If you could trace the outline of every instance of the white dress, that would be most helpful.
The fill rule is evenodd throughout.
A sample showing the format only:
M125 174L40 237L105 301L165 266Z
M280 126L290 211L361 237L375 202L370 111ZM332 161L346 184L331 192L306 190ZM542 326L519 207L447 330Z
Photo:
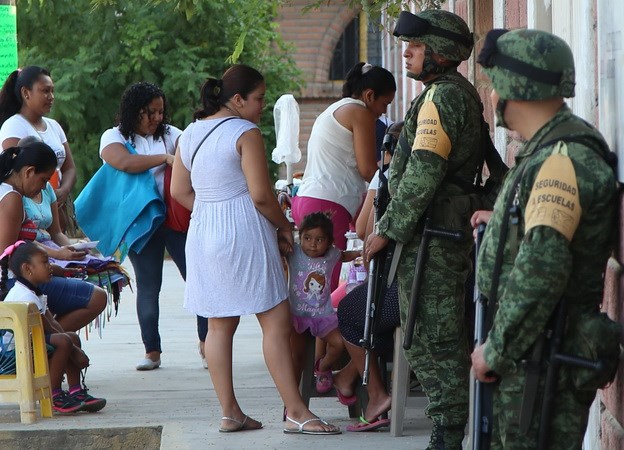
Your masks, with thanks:
M180 138L179 145L182 162L191 173L191 183L195 192L195 200L186 243L187 273L184 306L191 313L204 317L227 317L253 314L267 311L286 299L288 294L286 281L279 254L275 227L256 209L251 198L241 166L241 158L236 149L237 140L243 133L257 127L252 122L236 118L223 123L209 136L199 149L191 167L192 154L199 143L214 126L224 119L198 120L189 125Z

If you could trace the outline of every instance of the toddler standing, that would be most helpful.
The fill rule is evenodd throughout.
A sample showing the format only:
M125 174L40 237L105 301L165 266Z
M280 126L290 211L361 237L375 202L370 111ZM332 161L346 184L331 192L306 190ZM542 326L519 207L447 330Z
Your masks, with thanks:
M289 297L294 330L291 339L291 349L296 372L300 376L302 370L305 347L305 331L309 330L311 335L323 340L327 347L326 355L315 362L316 388L319 393L325 393L333 388L332 367L340 357L344 349L344 344L338 328L338 322L336 314L331 303L330 281L334 268L338 263L351 261L360 255L361 251L342 251L333 246L333 224L328 215L322 211L305 216L299 227L300 242L293 247L293 251L288 255L289 275Z
M6 249L0 256L0 300L4 297L4 301L25 302L34 303L41 313L45 334L46 343L53 351L48 353L53 409L61 413L69 413L81 411L95 412L101 410L106 404L106 399L89 396L85 386L80 383L81 370L89 366L89 359L80 347L80 339L76 333L64 331L47 308L47 296L42 294L38 286L49 281L51 277L51 268L47 253L36 244L31 242L19 241ZM0 355L4 361L12 357L14 366L14 353L13 334L6 329L3 336ZM8 267L16 277L15 285L7 292ZM69 387L68 392L62 389L63 374L66 374Z

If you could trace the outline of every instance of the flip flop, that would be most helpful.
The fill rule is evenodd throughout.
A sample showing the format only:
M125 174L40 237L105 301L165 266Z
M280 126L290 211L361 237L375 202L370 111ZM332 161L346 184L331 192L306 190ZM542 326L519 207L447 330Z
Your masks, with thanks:
M256 430L263 428L261 423L259 427L251 426L247 425L247 421L248 417L246 414L245 417L242 421L229 417L225 416L220 419L223 420L227 420L233 422L238 425L236 427L231 429L219 428L219 432L227 433L243 431Z
M294 423L299 428L286 428L282 431L286 434L295 434L318 435L334 435L341 434L341 430L337 428L334 430L308 430L304 429L304 426L311 422L318 421L325 425L330 425L329 423L319 418L312 418L300 423L290 417L286 416L287 421Z
M335 385L334 384L334 388L336 392L338 399L338 401L342 404L346 406L353 406L357 401L357 397L356 395L348 396L343 395Z
M359 423L352 424L347 426L346 430L350 432L363 432L374 431L384 427L388 427L390 424L390 419L384 419L378 418L372 422L368 422L363 416L360 416Z

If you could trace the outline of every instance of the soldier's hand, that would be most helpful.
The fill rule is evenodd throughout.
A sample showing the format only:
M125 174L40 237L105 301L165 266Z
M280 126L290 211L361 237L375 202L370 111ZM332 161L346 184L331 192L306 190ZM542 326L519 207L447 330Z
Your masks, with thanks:
M388 244L389 240L386 238L379 236L375 233L371 233L368 237L366 241L364 253L365 258L366 262L370 262L374 255L381 250Z
M472 369L474 373L475 378L482 382L487 383L491 383L497 381L497 377L495 374L487 364L484 358L484 353L485 343L476 347L473 352L471 356L472 364Z
M492 215L492 211L486 210L478 210L473 214L470 220L472 228L477 228L479 224L483 223L486 224L488 223Z
M472 216L470 220L471 224L473 228L473 237L476 242L477 236L477 229L480 224L487 224L492 216L492 211L486 210L477 210Z

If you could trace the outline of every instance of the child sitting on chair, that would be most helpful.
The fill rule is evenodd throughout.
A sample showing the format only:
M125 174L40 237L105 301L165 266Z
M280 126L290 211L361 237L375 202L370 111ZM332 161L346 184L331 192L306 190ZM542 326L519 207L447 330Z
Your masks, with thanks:
M299 231L299 244L295 244L292 253L288 254L289 276L289 295L294 331L291 337L291 349L296 372L299 377L302 371L305 348L305 331L309 329L311 335L323 340L327 347L326 355L315 362L316 390L320 393L325 393L331 390L333 385L332 368L344 350L344 344L338 328L338 321L330 299L330 281L333 269L337 263L352 261L360 255L361 251L342 251L333 246L333 223L326 213L318 212L307 215L301 223Z
M47 297L40 292L38 286L49 281L51 277L51 269L47 253L36 244L31 242L19 241L5 249L0 258L0 301L4 297L4 302L25 302L34 303L41 313L48 353L49 368L52 391L52 408L59 413L71 413L80 411L95 412L100 410L107 404L105 399L93 397L87 393L87 388L80 383L81 370L89 366L89 359L80 346L80 339L76 333L63 330L47 308ZM15 373L15 360L13 338L13 333L5 329L2 339L0 361L4 361L5 374L8 369ZM15 285L7 292L6 284L9 267L16 277ZM62 391L63 374L66 374L69 387L69 391ZM6 361L12 366L7 368Z

